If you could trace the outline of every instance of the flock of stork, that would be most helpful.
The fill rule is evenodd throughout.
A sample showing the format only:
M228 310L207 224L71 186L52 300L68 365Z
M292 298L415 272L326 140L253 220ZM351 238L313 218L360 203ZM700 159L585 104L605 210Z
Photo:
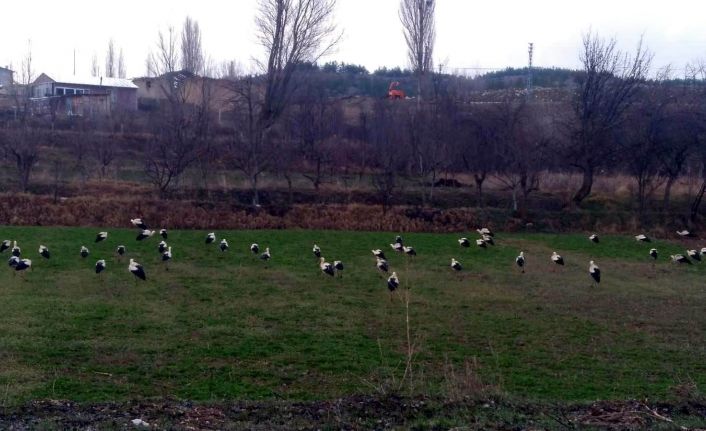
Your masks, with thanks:
M18 273L23 273L32 267L32 260L21 257L21 250L16 241L4 240L0 245L0 253L10 250L11 256L8 261L9 267ZM344 266L342 261L336 260L329 264L321 254L321 248L314 243L312 251L319 260L319 267L322 273L333 277L337 273L341 278ZM172 258L172 247L167 245L168 232L163 227L158 233L162 239L157 248L166 269ZM700 250L687 250L685 254L670 255L672 262L690 264L692 260L700 261L702 255L706 255L706 246ZM475 240L475 245L483 249L495 245L494 234L490 229L484 227L476 230L481 237ZM142 241L156 235L157 231L149 229L141 218L131 219L132 225L140 230L135 240ZM404 244L402 237L398 235L390 246L396 252L415 257L417 253L413 247ZM388 274L390 267L382 249L371 250L376 260L376 267L381 273ZM128 271L134 275L136 279L146 280L147 276L143 266L131 258L128 265ZM592 259L588 267L588 272L596 286L601 282L601 270ZM267 263L272 257L268 246L261 255L258 243L252 243L249 250ZM392 293L399 287L400 282L397 273L393 271L387 279L388 290ZM515 259L516 266L523 274L525 271L525 253L521 251ZM107 267L105 259L100 259L95 264L95 272L99 277ZM564 258L554 251L549 259L556 265L564 266ZM40 256L49 260L52 254L47 246L41 244L38 251ZM454 271L462 271L463 267L459 261L452 257L450 267ZM108 238L108 232L98 232L95 238L95 244L104 241ZM460 246L466 248L470 247L472 243L467 237L457 239ZM226 252L230 248L227 241L224 237L219 244L220 252ZM205 244L212 244L216 242L216 234L212 232L205 237ZM82 258L87 258L90 253L89 249L82 245L79 253ZM648 236L641 234L634 237L639 242L652 242ZM126 254L126 247L118 244L116 254L121 257ZM694 237L692 233L686 230L676 231L680 237ZM655 261L658 257L658 250L651 248L648 255ZM600 239L596 233L587 238L594 243L599 243Z

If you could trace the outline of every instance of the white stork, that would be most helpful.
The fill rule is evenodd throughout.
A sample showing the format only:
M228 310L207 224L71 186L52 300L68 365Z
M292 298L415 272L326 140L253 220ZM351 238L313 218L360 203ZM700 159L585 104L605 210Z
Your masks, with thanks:
M701 261L701 257L699 251L695 250L687 250L687 254L689 257L690 258L696 261Z
M375 250L371 250L372 254L377 258L386 259L384 252L380 249L373 249Z
M657 249L653 248L649 250L649 256L652 257L653 260L657 260L658 256L658 252Z
M403 240L401 236L399 235L397 235L395 239L395 243L397 243L401 245L403 245Z
M212 232L207 234L205 241L206 244L210 244L216 241L216 236L214 232Z
M376 265L377 269L383 273L387 273L389 269L389 266L387 260L377 257Z
M322 257L321 256L321 251L320 247L316 244L315 243L312 249L313 254L318 258Z
M399 279L395 271L388 277L387 282L387 286L391 294L399 287Z
M9 249L12 243L10 240L3 240L1 244L0 245L0 253L4 252L5 250Z
M477 239L476 241L476 245L481 248L487 248L487 246L486 242L482 239Z
M675 254L677 255L671 255L670 257L673 263L688 264L692 264L692 263L686 256L679 254Z
M589 236L589 240L594 243L599 243L600 241L599 236L597 234L593 234Z
M338 260L335 260L333 264L333 266L336 271L339 275L339 277L342 277L342 271L344 270L344 266L342 261Z
M403 252L407 255L412 256L416 256L417 254L415 249L411 246L403 246Z
M394 242L396 243L391 243L390 245L393 250L397 252L403 252L403 244L400 242Z
M524 253L522 250L518 256L517 256L515 260L516 264L521 270L522 273L526 272L525 271L525 260Z
M14 267L15 271L19 273L23 273L23 271L30 269L32 265L32 261L29 259L19 259Z
M163 239L158 245L158 251L161 255L162 254L167 250L168 246L168 245Z
M260 259L261 259L266 262L270 260L271 259L271 255L269 247L268 246L265 250L265 252L260 255Z
M258 254L259 252L259 245L256 243L252 243L250 247L250 251L254 254Z
M551 261L556 264L562 266L564 266L564 261L563 257L558 254L554 251L551 256Z
M40 245L38 251L41 256L47 259L49 259L51 256L49 249L45 246L44 245Z
M328 262L326 262L324 257L319 257L319 267L322 272L322 273L326 274L330 276L334 276L335 272L335 270L332 264Z
M221 252L225 252L229 249L229 245L226 239L224 237L220 242L219 247L221 251Z
M13 246L11 252L12 256L19 257L21 256L21 250L19 246L17 246L17 241L13 241Z
M137 235L136 240L138 241L142 241L153 236L155 233L155 231L147 229L144 229Z
M651 242L651 239L647 236L643 234L640 234L635 236L636 241L641 242Z
M597 286L600 282L601 278L601 273L600 269L595 263L592 259L589 264L589 273Z
M125 254L126 251L126 247L123 245L119 245L116 249L117 254L121 257Z
M168 234L167 229L163 228L161 229L160 229L159 233L162 238L166 240L167 238L168 240Z
M470 241L466 238L464 237L457 240L460 246L467 248L470 247Z
M20 258L16 256L10 256L10 258L8 260L8 265L9 267L14 269L20 260Z
M172 258L172 247L170 246L163 252L162 257L162 261L164 262L166 270L170 269L169 268L168 263Z
M108 237L108 232L102 231L104 232L100 232L96 235L95 242L96 243L106 240Z
M455 271L460 271L462 270L462 266L461 263L454 258L452 258L451 261L450 267Z
M149 228L148 227L143 221L141 218L135 218L137 219L132 219L130 220L133 225L138 228L142 230L146 230Z
M100 260L98 260L95 265L95 273L99 275L106 269L106 261L102 259Z
M490 229L486 227L482 227L482 228L476 230L481 236L484 235L494 236L494 234Z
M84 258L88 257L89 253L90 253L88 248L84 246L81 246L80 252L80 256L83 258Z
M131 272L138 280L138 278L144 281L146 281L146 274L144 269L142 265L137 262L133 259L130 259L128 267L128 271Z
M681 237L687 237L692 238L690 237L695 237L695 235L694 233L689 231L690 230L679 230L681 231L676 231L677 235L678 235Z

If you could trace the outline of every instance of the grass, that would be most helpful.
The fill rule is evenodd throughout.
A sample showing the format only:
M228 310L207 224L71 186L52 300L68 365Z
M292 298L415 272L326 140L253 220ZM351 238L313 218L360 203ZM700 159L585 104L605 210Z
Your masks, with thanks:
M455 243L458 235L407 234L404 241L415 246L420 256L409 259L388 249L394 234L321 231L219 231L216 236L227 238L232 249L224 254L204 243L205 231L170 231L174 260L167 272L156 250L157 237L137 244L134 230L112 230L106 243L92 243L98 228L2 227L0 237L16 240L35 265L22 281L4 265L0 277L0 402L11 406L34 399L57 398L86 402L165 397L203 401L240 399L313 400L380 391L404 371L406 344L404 303L398 298L389 299L384 280L377 274L370 249L383 247L404 285L411 287L410 319L415 348L413 390L442 396L449 385L449 364L460 370L471 360L481 381L509 395L544 402L579 402L601 399L645 398L668 401L675 386L688 381L706 387L706 293L703 282L706 262L688 267L669 265L667 255L687 248L673 241L639 244L630 237L603 237L600 245L590 243L584 235L500 234L495 247L462 249ZM317 242L328 260L342 259L347 266L342 280L321 276L310 247ZM252 241L272 248L273 259L267 267L247 250ZM145 265L148 281L136 283L126 269L130 256ZM599 288L591 288L587 260L596 259L605 276ZM514 267L514 258L521 249L527 256L527 274L521 275ZM565 256L566 268L552 268L548 258L553 249ZM101 257L109 263L103 279L97 279L92 266ZM451 256L462 261L465 271L456 275L448 266ZM47 245L54 255L47 262L37 255L38 244ZM113 249L119 244L127 245L127 258L119 263ZM652 266L646 252L654 245L663 256ZM81 244L92 250L85 261L78 254Z

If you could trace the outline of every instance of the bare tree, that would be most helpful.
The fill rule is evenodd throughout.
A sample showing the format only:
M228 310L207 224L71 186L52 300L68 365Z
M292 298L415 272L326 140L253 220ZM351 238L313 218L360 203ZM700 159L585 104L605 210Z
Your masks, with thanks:
M580 170L583 176L581 186L571 200L577 205L590 195L597 168L609 161L614 155L615 146L612 138L615 131L624 121L626 112L634 104L639 89L645 78L653 56L639 43L634 54L630 55L617 49L615 39L605 40L594 34L588 32L583 38L583 47L580 58L584 68L579 89L573 102L574 120L569 124L571 143L567 150L570 165Z
M181 39L181 69L196 74L203 74L204 64L204 57L202 47L201 32L198 22L187 16L182 28Z
M92 57L91 70L91 76L96 77L100 76L100 68L98 60L98 56L95 52Z
M436 35L435 24L435 0L401 0L399 12L400 20L403 27L403 31L408 50L408 59L417 78L417 87L418 107L419 105L419 100L422 96L422 81L428 72L433 69L433 61L432 57L433 53Z
M161 30L158 34L157 51L149 53L146 61L147 67L147 72L149 76L158 76L167 73L178 71L179 59L178 40L173 27L169 27L166 36Z
M31 85L35 78L35 73L33 65L33 58L31 40L27 41L27 50L21 62L21 68L18 82L14 82L10 90L10 94L14 103L15 118L23 125L30 119L32 106L31 98L33 97Z
M258 179L271 160L271 154L267 154L267 148L271 148L275 126L290 103L296 84L294 78L298 67L305 62L314 62L331 50L341 37L333 37L336 30L332 21L336 0L259 0L259 9L256 17L257 37L259 42L265 49L266 59L261 65L264 72L262 79L257 81L251 77L241 80L235 87L234 108L240 112L235 115L242 126L234 128L232 147L235 151L233 159L235 166L245 174L251 185L253 206L259 206Z
M118 60L117 65L117 77L120 78L125 79L127 75L126 68L126 66L124 58L123 49L121 48L119 52Z
M24 192L28 192L32 172L39 161L40 157L40 147L48 142L49 138L48 133L36 126L25 123L18 123L16 127L4 130L0 132L0 148L4 150L4 155L15 167L20 190Z
M108 45L106 53L105 66L105 77L116 77L117 55L115 49L114 43L113 39L110 39Z

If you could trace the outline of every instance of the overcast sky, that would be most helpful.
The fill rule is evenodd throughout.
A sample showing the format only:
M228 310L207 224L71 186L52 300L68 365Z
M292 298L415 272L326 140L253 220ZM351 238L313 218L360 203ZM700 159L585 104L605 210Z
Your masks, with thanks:
M687 62L706 57L706 1L702 0L533 0L437 0L437 44L434 59L451 69L470 68L503 68L509 66L524 66L527 62L527 42L535 42L535 65L576 67L581 34L589 29L607 36L615 36L624 49L633 49L642 33L655 56L655 64L659 66L670 64L679 70ZM75 48L77 75L87 75L90 71L91 57L96 53L102 66L108 41L112 37L125 53L128 76L140 76L145 74L145 58L154 45L158 31L170 25L179 27L187 14L199 21L202 29L204 49L215 61L235 59L246 65L262 54L253 33L257 0L122 0L118 1L86 0L38 0L23 2L2 0L0 8L0 65L13 64L17 70L30 39L36 72L72 73ZM406 51L397 13L399 0L338 0L337 21L345 36L331 59L364 65L371 71L381 66L406 66Z

